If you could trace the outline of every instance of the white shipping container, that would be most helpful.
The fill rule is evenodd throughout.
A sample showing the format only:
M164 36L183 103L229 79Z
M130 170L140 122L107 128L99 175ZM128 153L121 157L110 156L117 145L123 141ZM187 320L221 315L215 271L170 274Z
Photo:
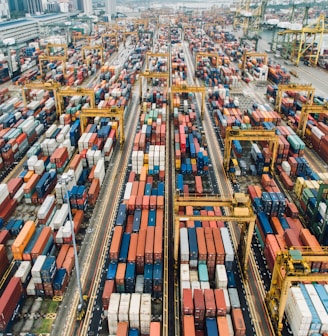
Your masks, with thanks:
M125 200L129 200L131 195L132 188L132 184L134 183L131 182L127 182L124 193L124 195L123 199Z
M55 131L56 131L57 127L54 123L53 125L51 125L48 129L45 134L46 136L46 138L50 138Z
M232 321L231 316L232 315L228 314L226 316L228 324L229 332L229 336L234 336L234 331Z
M234 252L228 229L226 228L220 228L221 235L223 244L224 245L225 255L225 261L233 261L234 259Z
M187 264L180 264L180 281L190 281L189 270L189 265Z
M30 273L31 269L31 262L29 261L22 261L15 274L14 277L20 278L22 283L25 283L27 278Z
M142 294L141 296L140 315L140 330L141 334L149 334L150 329L151 315L151 295L149 294Z
M140 321L139 323L140 308L141 298L141 294L137 293L132 293L131 298L129 312L129 314L130 328L134 328L139 329Z
M102 185L104 179L105 173L105 166L104 159L100 159L97 163L94 172L94 177L99 179L100 185Z
M59 210L57 210L52 220L52 224L53 224L55 230L57 230L62 226L63 226L68 216L68 204L64 203Z
M0 206L4 201L9 195L9 192L8 187L6 183L2 183L1 185L0 183Z
M231 309L230 299L229 297L228 290L225 288L223 288L224 297L227 311L227 314L230 313Z
M117 331L118 315L119 306L120 302L120 297L121 297L119 293L112 293L111 296L108 308L108 323L109 333L112 334L116 335Z
M210 289L210 283L206 281L205 283L205 281L201 281L200 284L202 290L206 289Z
M228 288L228 292L231 306L232 309L236 308L240 308L240 302L237 289L235 288Z
M180 259L182 263L188 263L189 261L189 246L188 233L187 228L180 228Z
M63 226L59 228L56 235L55 240L56 243L58 244L62 244L63 242L63 231L64 227Z
M15 194L13 197L13 198L17 200L18 204L19 203L23 200L24 194L24 188L26 185L26 183L23 183L23 184Z
M312 284L306 284L304 285L309 295L319 317L322 325L321 328L320 332L323 333L328 331L328 316L326 311L319 297L317 292Z
M136 278L135 293L139 293L141 294L143 293L144 283L144 276L142 275L137 275Z
M293 335L298 336L307 335L311 324L312 316L304 297L299 287L291 287L288 292L285 311L290 327L293 333Z
M33 278L31 278L26 289L26 291L27 295L31 296L35 296L36 294L36 292Z
M220 289L227 288L228 282L228 280L225 266L223 265L216 265L215 278L215 280L216 288Z
M194 294L194 290L197 289L201 289L201 283L198 281L191 281L192 297Z
M41 278L41 269L47 257L43 255L39 255L41 256L38 256L32 268L31 273L33 278L37 278L35 279Z
M131 294L127 293L122 293L121 296L120 301L118 318L119 322L128 322L129 320L129 312L130 304Z
M37 216L38 219L45 219L50 210L53 205L55 201L55 199L54 195L48 195L43 202L41 206L38 211Z
M190 282L194 281L198 281L199 280L198 275L198 271L196 270L190 270L189 274L190 276Z

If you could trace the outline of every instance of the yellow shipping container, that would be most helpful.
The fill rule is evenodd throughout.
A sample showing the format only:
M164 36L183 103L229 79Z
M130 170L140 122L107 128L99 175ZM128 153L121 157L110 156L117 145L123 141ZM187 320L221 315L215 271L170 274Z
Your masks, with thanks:
M269 168L271 167L263 167L263 172L269 172Z
M197 164L196 158L191 158L191 162L192 166L193 164Z
M149 155L150 154L146 153L144 155L144 163L147 164L149 163Z
M34 173L34 171L28 171L24 177L24 181L26 184L33 175Z
M23 259L22 258L22 254L25 248L30 240L36 229L36 226L34 221L27 221L24 225L22 229L14 241L12 245L12 250L14 257L14 259L19 260Z
M180 159L176 159L176 164L175 162L176 169L180 169L181 167L181 160Z

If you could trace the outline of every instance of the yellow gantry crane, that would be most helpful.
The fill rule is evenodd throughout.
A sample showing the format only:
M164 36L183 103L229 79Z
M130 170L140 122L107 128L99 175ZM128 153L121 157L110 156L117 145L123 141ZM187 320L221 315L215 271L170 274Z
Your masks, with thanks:
M94 37L94 36L87 35L83 35L80 33L78 34L74 34L73 37L73 42L75 46L77 44L75 43L79 40L84 39L88 40L88 44L90 45L92 39L93 41Z
M263 53L249 52L245 50L243 51L240 67L241 70L245 70L247 61L251 58L262 57L263 59L263 64L266 65L268 64L268 57L267 53Z
M62 56L56 55L52 56L46 55L40 55L39 58L39 68L41 77L42 79L43 73L43 62L46 61L61 61L62 63L63 69L63 73L66 73L66 66L67 56Z
M290 44L287 48L291 54L286 55L297 66L302 57L306 57L309 62L312 66L317 66L319 58L323 40L323 36L328 33L328 19L322 13L317 20L313 23L306 26L299 30L293 30L287 29L278 33L278 35L282 35L287 36Z
M197 65L198 60L203 58L214 57L216 60L216 68L218 67L219 63L219 57L218 53L199 52L197 52L195 56L195 69Z
M327 113L328 115L328 104L327 102L323 105L303 104L302 106L299 123L298 124L298 128L297 130L300 136L301 135L304 139L308 118L309 114L314 113L319 114L323 113Z
M225 145L224 152L223 165L227 172L229 168L230 157L232 146L232 140L247 141L268 141L270 145L270 149L272 150L272 158L270 168L272 173L274 171L274 167L275 161L277 154L279 142L279 138L275 131L276 130L265 130L261 128L256 130L256 128L244 130L227 128L226 132Z
M82 52L82 57L84 61L86 58L86 50L92 51L95 50L100 52L101 62L102 65L104 61L103 50L104 52L104 47L99 45L96 45L92 46L83 46L81 50Z
M63 111L63 97L74 96L88 96L90 99L90 104L91 108L95 108L95 94L93 89L81 88L80 87L74 88L70 87L67 87L59 89L56 92L57 112L58 115L61 115Z
M287 300L288 291L292 284L297 284L301 282L312 282L327 281L327 273L312 273L311 268L311 262L328 262L328 251L327 247L321 247L317 252L313 252L312 248L303 246L298 250L296 246L287 251L279 252L276 257L272 276L270 289L266 296L266 305L273 325L278 336L282 335L283 324L282 322Z
M167 89L169 85L169 79L170 75L169 72L152 72L146 71L142 73L141 72L139 76L141 77L139 82L140 94L140 101L142 101L143 93L143 83L142 79L143 77L148 79L149 78L157 78L161 79L162 78L166 78L167 80Z
M122 107L112 106L114 107L106 108L82 108L81 112L80 113L80 120L81 132L83 133L85 128L86 118L89 117L119 118L120 134L120 142L121 148L123 147L125 139L124 132L124 115L125 109L126 108Z
M202 94L201 111L201 118L203 118L205 110L205 102L206 88L204 87L192 86L182 85L180 86L172 86L171 89L171 110L173 110L173 95L176 93L200 93Z
M34 82L32 83L26 83L22 88L22 94L24 106L26 107L27 103L26 94L26 90L36 89L51 90L53 91L53 94L56 101L56 92L61 86L61 84L57 82Z
M307 104L312 104L314 96L315 88L311 85L313 84L295 84L291 83L293 84L279 84L278 86L278 90L276 95L275 110L280 113L281 111L281 104L284 92L287 91L307 92Z
M101 35L101 39L102 43L103 46L106 38L110 38L110 39L114 37L115 39L115 47L117 50L118 44L118 33L105 33Z
M153 57L157 57L166 58L167 62L167 64L168 66L170 54L168 53L157 53L147 52L146 55L146 69L149 69L149 58Z
M242 224L241 231L240 240L238 248L238 255L244 276L247 277L248 261L251 251L251 243L255 225L256 216L253 212L249 196L242 193L235 193L232 199L225 199L219 196L212 195L210 196L191 196L185 197L178 194L175 197L174 210L175 216L175 221L174 226L175 230L174 235L174 261L177 268L179 257L180 221L205 221L210 219L217 221L228 221L235 222ZM187 207L185 206L202 207L210 206L229 207L231 215L213 216L195 216L179 215L179 207Z
M136 39L138 38L138 31L129 31L127 32L121 32L121 33L123 36L123 41L124 45L126 41L126 36L133 35L135 35Z
M63 52L65 57L67 57L67 50L68 48L66 44L54 44L48 43L46 46L45 53L46 51L46 55L51 55L51 48L61 48Z

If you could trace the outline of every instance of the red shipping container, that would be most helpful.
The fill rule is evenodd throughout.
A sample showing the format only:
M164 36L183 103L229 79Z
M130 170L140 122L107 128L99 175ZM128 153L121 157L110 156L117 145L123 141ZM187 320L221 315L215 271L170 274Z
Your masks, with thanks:
M110 248L109 255L111 261L118 261L119 253L121 245L121 242L123 234L123 227L121 226L116 226L114 229L114 234L113 232L112 240Z
M117 327L117 331L116 336L128 336L129 324L128 322L118 322Z
M67 254L70 247L70 245L68 244L63 244L60 249L58 255L56 259L56 265L57 269L60 268L62 268L62 266Z
M182 311L183 315L193 315L194 313L194 307L192 295L192 289L183 289L183 298Z
M233 309L232 310L232 320L235 333L235 336L245 336L246 334L246 328L244 320L241 309L239 308L235 308Z
M5 246L2 244L0 244L0 276L1 278L6 271L9 265L9 264L8 256L7 255Z
M13 178L9 180L7 184L9 192L11 198L13 198L16 193L22 185L23 183L23 179L18 177L17 178Z
M127 261L130 262L135 263L136 261L136 256L138 241L138 233L132 233L130 237L130 243L128 253Z
M112 293L115 292L115 284L114 280L106 280L105 283L103 292L102 297L103 308L104 310L108 310L109 303L110 299Z
M195 325L197 321L197 324L196 329L202 329L205 316L205 304L204 300L203 291L200 289L194 289L194 307L195 315L194 313L195 319Z
M303 245L299 239L298 236L299 234L293 229L286 229L285 232L285 236L284 236L288 247L299 247L303 246Z
M198 260L206 262L207 260L207 252L206 243L205 239L204 228L196 228L197 241L198 247Z
M0 299L0 331L5 332L6 328L21 297L23 293L23 289L22 284L19 278L11 278Z
M10 233L9 230L5 229L4 229L0 231L0 244L6 244L6 243L10 237Z
M212 289L204 289L205 308L205 316L208 317L215 317L216 315L216 310L217 312L215 300L214 293Z
M155 227L154 244L154 262L162 262L163 258L163 227L159 226L157 226ZM130 244L131 246L131 243Z
M154 243L155 227L152 227L148 226L147 229L147 236L145 244L145 263L149 263L152 264L154 259Z
M145 261L145 249L147 230L143 229L142 229L139 232L138 243L136 256L137 266L137 274L143 274L144 265Z
M216 315L219 316L225 316L227 312L227 310L224 293L223 289L215 289L214 291L216 307Z

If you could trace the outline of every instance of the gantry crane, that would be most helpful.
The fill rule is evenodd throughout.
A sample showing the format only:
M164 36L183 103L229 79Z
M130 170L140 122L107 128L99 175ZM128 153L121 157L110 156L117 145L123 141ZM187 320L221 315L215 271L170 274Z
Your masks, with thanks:
M175 230L174 237L174 255L175 265L177 265L179 258L180 221L206 221L210 220L219 221L227 221L236 222L242 225L239 245L238 248L238 255L244 276L247 277L248 261L251 250L251 243L255 225L256 216L253 212L249 197L243 193L235 193L232 199L225 199L219 196L212 195L210 196L191 196L185 197L178 194L175 197L174 210L175 216L175 222L174 226ZM203 207L209 206L228 207L230 210L231 215L213 216L197 216L179 215L179 208L184 206Z
M93 89L81 88L80 87L74 88L70 87L67 87L59 89L56 91L57 111L57 115L61 115L63 111L63 97L74 96L88 96L90 99L90 104L91 108L95 108L95 93Z
M263 59L263 64L266 65L268 64L268 57L267 53L263 53L249 52L245 50L243 51L240 67L241 70L245 70L246 66L247 60L251 58L262 57Z
M306 103L308 104L312 104L314 96L315 88L311 85L313 84L296 84L293 83L289 84L279 84L276 96L275 105L275 110L280 113L281 111L281 104L284 92L287 91L307 92L307 99Z
M66 73L66 66L67 56L62 56L56 55L52 56L46 55L40 55L39 58L39 65L40 75L42 79L43 73L43 66L42 66L44 61L61 61L62 63L63 69L63 73Z
M115 39L115 46L116 50L118 47L118 34L116 33L105 33L101 35L102 46L103 45L104 47L104 43L106 38L110 38L114 37Z
M23 87L22 88L22 94L24 106L26 107L27 103L26 94L26 90L35 89L52 90L53 92L54 97L56 100L56 92L61 86L61 84L57 82L53 81L54 82L41 82L25 83Z
M300 60L305 57L312 66L317 66L319 58L323 40L323 36L328 33L328 20L323 13L321 14L316 22L308 25L299 30L291 30L289 29L279 32L278 35L284 35L290 37L287 43L286 49L290 51L290 54L286 55L295 65L298 65Z
M283 324L282 322L287 300L288 291L293 283L327 281L327 273L312 273L311 268L311 262L317 262L328 263L328 251L327 247L318 247L318 251L313 252L311 248L302 246L299 251L296 246L284 252L278 252L276 257L272 276L270 289L266 296L266 303L269 315L276 332L278 336L282 335Z
M129 35L135 35L135 36L137 40L138 35L138 31L130 31L126 32L121 32L121 33L123 36L123 41L124 45L126 41L126 36Z
M62 55L65 56L67 59L67 49L68 49L66 44L58 44L48 43L46 46L45 51L47 56L51 56L51 48L60 48L62 49L64 54Z
M147 52L146 55L146 69L149 69L149 58L152 57L159 57L166 58L167 62L168 65L169 61L169 58L170 54L168 53L157 53Z
M219 64L219 54L217 53L200 52L199 52L197 52L195 56L195 70L197 66L197 62L202 58L213 57L216 59L216 63L215 67L217 68Z
M124 107L120 107L112 106L114 107L106 108L82 108L82 109L80 113L80 124L82 133L84 132L85 126L85 122L87 117L92 117L117 118L119 119L120 133L120 142L121 148L123 147L125 139L124 132L124 115L125 109Z
M104 47L99 45L96 45L92 46L83 46L81 50L82 52L82 57L84 61L86 59L86 55L85 51L88 50L92 51L95 50L100 52L101 62L102 65L104 61L103 50L104 52Z
M173 95L176 93L200 93L202 94L201 111L201 118L203 118L205 110L205 101L206 89L205 87L181 85L182 86L172 86L171 89L171 110L173 110Z
M275 132L275 130L265 130L261 128L257 129L256 128L244 130L240 129L236 129L226 128L225 146L224 151L223 166L227 172L229 168L230 157L232 145L232 140L247 141L268 141L270 145L270 149L272 150L272 158L270 167L272 172L274 172L274 165L277 154L279 142L279 136Z
M142 101L143 93L142 88L143 90L143 83L142 78L144 77L148 79L149 78L157 78L161 79L162 78L166 78L167 80L167 87L169 87L169 80L170 76L169 72L152 72L146 71L142 73L141 72L139 76L141 77L139 82L140 92L140 101Z
M75 43L79 40L84 39L88 40L88 44L90 45L92 39L93 41L94 37L94 36L87 35L83 35L80 33L76 34L74 34L73 37L73 42L75 46L77 44Z
M304 139L308 118L309 114L314 113L319 114L323 113L327 113L328 115L328 104L327 102L323 105L303 104L302 106L299 123L298 124L298 128L297 130L300 136L301 135Z

